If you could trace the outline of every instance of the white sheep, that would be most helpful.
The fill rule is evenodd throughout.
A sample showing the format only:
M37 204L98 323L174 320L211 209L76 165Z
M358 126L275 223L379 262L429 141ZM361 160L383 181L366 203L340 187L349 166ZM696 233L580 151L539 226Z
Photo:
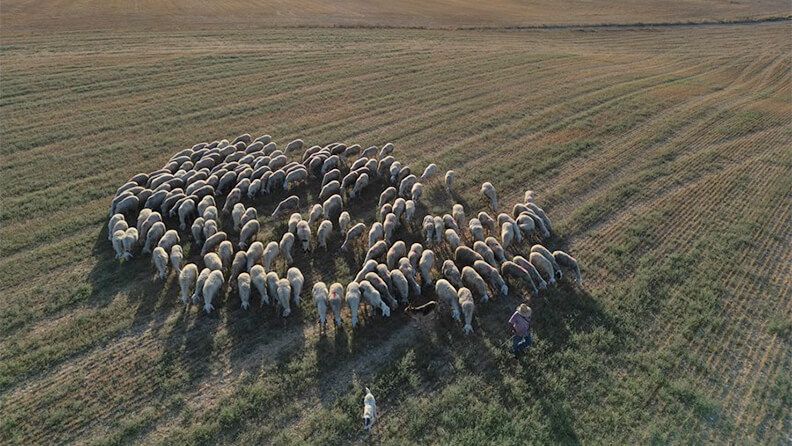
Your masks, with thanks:
M329 237L332 232L333 228L333 223L329 220L323 220L320 224L317 233L317 242L318 246L326 250L327 248L327 242Z
M433 283L432 270L435 260L435 253L431 250L427 249L422 252L419 262L419 269L424 285L429 285L430 287Z
M406 211L407 200L403 198L399 197L394 200L393 205L392 211L396 216L399 220ZM408 200L411 201L413 200Z
M153 250L152 255L152 263L158 271L157 277L162 280L166 278L168 270L168 255L166 251L162 247L158 247Z
M282 278L277 281L276 295L275 293L277 306L279 306L282 310L281 316L285 318L289 316L291 312L290 306L291 290L291 285L288 279Z
M296 210L299 206L300 201L298 196L293 195L281 201L271 215L271 217L275 218L279 218L284 216L290 212Z
M132 258L138 243L139 234L136 228L129 228L124 231L123 243L122 241L124 252L123 256L124 260L128 260Z
M163 235L158 242L158 246L164 248L166 252L169 252L172 247L180 242L180 238L176 230L167 230Z
M503 248L499 242L493 237L487 237L485 240L486 245L488 246L493 253L497 263L501 263L507 260L506 254Z
M211 252L204 255L203 259L204 265L212 271L217 270L223 271L223 264L221 259L219 255L215 252Z
M481 255L484 260L485 261L492 266L498 268L499 264L496 260L494 253L485 242L479 241L475 241L473 247L474 251Z
M413 185L417 182L417 177L411 174L402 179L399 185L398 193L399 191L399 196L404 197L408 197L411 193Z
M257 264L262 260L265 249L263 243L259 242L254 242L248 249L246 253L246 263L245 270L249 272L252 267Z
M328 300L331 311L332 310L334 317L334 322L336 327L340 327L342 323L341 314L344 301L344 286L336 282L329 287L329 293Z
M439 279L435 286L436 293L439 298L450 305L452 313L452 317L455 321L460 319L460 310L458 300L458 295L457 291L451 283L444 279Z
M246 222L240 231L239 248L243 250L247 248L255 239L260 229L260 223L256 220L251 220Z
M445 177L445 187L446 189L450 194L453 190L453 185L455 177L455 172L452 170L450 170L446 172Z
M505 213L499 213L497 220L498 223L502 228L505 223L510 223L509 229L513 232L513 241L516 243L521 243L523 239L522 231L521 231L516 222L512 217Z
M438 171L438 168L436 164L432 163L425 168L420 178L421 181L427 181L432 177L436 175Z
M408 304L409 292L409 283L407 279L402 272L398 269L393 269L390 271L390 275L392 286L394 292L399 298L400 303L404 304Z
M372 259L379 259L386 255L388 248L387 244L384 240L380 240L373 245L367 252L365 259L365 261Z
M393 269L396 265L399 259L403 257L407 254L407 250L406 245L404 241L398 240L391 246L386 255L386 264L389 269Z
M270 299L267 287L267 273L262 265L254 265L250 270L249 274L253 285L259 293L261 305L270 304Z
M206 209L211 206L216 208L216 203L214 199L211 195L207 195L202 198L197 207L198 213L201 216L203 216Z
M380 294L372 284L368 280L364 280L359 283L359 289L371 308L378 308L381 310L383 317L390 317L390 308L382 299Z
M380 208L385 204L391 202L397 196L397 192L396 188L391 186L385 189L380 195L377 207Z
M123 230L125 231L128 227L121 229L114 229L116 225L120 222L126 223L124 215L116 213L109 219L108 226L108 240L112 240L114 234L116 230ZM140 227L140 225L137 226Z
M491 297L491 295L484 279L477 273L475 269L469 266L465 266L462 270L462 282L470 289L476 292L482 300L482 302L487 302Z
M563 274L561 270L560 266L557 262L553 254L546 248L540 244L536 244L531 247L530 252L533 253L535 252L540 254L546 258L551 264L553 268L554 273L554 277L558 280L562 279Z
M515 240L514 239L515 229L513 223L506 221L508 222L504 222L501 228L501 243L504 249L510 247Z
M345 235L350 227L351 221L351 217L348 211L343 211L340 215L338 220L339 224L339 230L340 234Z
M305 220L301 220L297 225L296 232L297 240L299 240L301 244L303 251L307 252L310 250L311 236L311 230L309 224Z
M202 292L204 299L204 309L207 314L214 310L212 302L219 292L224 282L222 271L215 270L210 273L203 286Z
M422 231L425 241L427 245L431 244L434 240L435 236L434 233L435 229L434 222L434 218L430 215L426 215L423 220L422 227Z
M535 266L522 256L515 256L512 260L513 262L527 271L539 290L545 289L547 288L547 284L538 271Z
M236 280L239 274L244 271L247 271L246 267L247 261L247 256L245 250L236 252L232 261L228 281L229 284L233 284L233 281Z
M363 413L364 429L368 432L372 427L377 417L377 413L376 400L371 392L368 387L365 387L366 393L364 397L364 408Z
M205 208L203 214L202 212L201 217L205 219L207 221L215 221L215 222L219 221L218 218L219 213L216 207L217 206L212 205Z
M455 250L456 248L460 246L461 242L460 237L454 229L445 229L445 239L451 250Z
M218 246L217 252L222 262L223 268L224 270L230 267L235 253L233 246L231 242L226 240L226 241L221 242Z
M272 263L280 253L279 243L273 241L268 243L264 249L262 260L262 263L266 271L272 270ZM287 237L284 233L284 239Z
M405 223L410 224L414 220L416 211L416 205L415 201L411 200L407 200L405 203L405 208L403 216Z
M186 305L190 302L190 294L195 285L198 274L198 270L196 265L192 263L184 265L179 273L179 278L180 294L179 298L182 303Z
M521 281L527 285L533 295L538 295L538 290L532 279L530 274L522 267L511 261L506 261L501 264L501 273L506 278L513 278Z
M169 255L172 268L177 272L175 273L180 273L182 267L184 256L182 246L177 244L171 248L170 257Z
M301 292L304 284L304 277L300 270L296 267L292 267L287 270L286 278L290 283L292 293L291 298L295 305L299 305Z
M497 211L498 207L497 194L495 189L493 185L488 182L483 183L481 188L481 192L488 201L490 207L493 211Z
M348 230L346 234L345 240L341 247L342 250L346 251L351 248L353 243L363 235L366 230L366 226L362 223L358 223Z
M549 285L553 285L555 282L555 278L554 269L550 261L541 254L536 252L532 252L529 257L529 261L536 269L542 277Z
M444 261L441 270L442 276L454 286L458 288L463 286L461 274L454 262L449 259Z
M359 197L363 190L369 183L369 175L366 173L364 173L359 176L355 182L352 192L350 194L350 198L354 198Z
M155 222L149 229L147 233L144 246L142 252L146 254L150 253L153 248L156 247L159 241L166 232L167 231L164 223L160 221L161 222Z
M382 224L384 235L384 239L387 244L392 244L395 233L398 226L398 220L395 214L391 213L386 215L384 223Z
M488 230L494 232L496 227L495 224L495 220L487 213L482 211L478 213L477 217L481 225Z
M532 190L526 190L524 196L524 202L527 203L531 203L535 201L535 192Z
M376 242L384 239L384 228L382 224L378 222L374 222L371 226L368 236L368 248L370 249Z
M188 220L196 215L196 205L192 199L187 199L180 205L177 212L179 217L180 225L180 230L186 230Z
M358 316L360 300L361 296L358 283L356 282L350 282L347 286L345 300L350 309L351 315L351 324L354 329L358 323Z
M319 221L323 216L323 209L321 204L314 204L311 208L309 214L308 224L313 224ZM299 219L295 224L295 231L296 229L296 223L299 223Z
M203 230L205 221L203 217L197 217L193 222L191 228L191 232L193 240L198 247L203 243L204 239Z
M465 321L463 331L465 334L469 334L473 332L472 323L474 310L475 306L472 294L470 290L463 287L458 290L458 302L461 308Z
M436 216L433 218L435 227L434 230L434 238L433 242L438 243L442 242L444 236L445 230L445 223L441 216Z
M557 250L552 253L555 260L559 265L566 267L571 269L575 278L575 280L578 285L582 285L582 280L580 271L578 263L576 259L563 251Z
M250 303L251 281L251 277L248 273L242 272L237 278L237 285L240 298L241 302L241 308L245 310L249 309Z
M288 231L289 233L296 234L296 229L297 225L301 220L302 222L302 217L300 213L292 213L288 221Z
M312 293L313 299L316 306L319 317L320 331L323 332L326 330L326 319L328 304L328 295L329 293L326 285L322 282L318 282L313 285Z
M201 252L202 256L209 252L214 251L222 242L227 240L227 235L224 231L220 231L215 234L207 238L202 247Z
M339 216L343 209L343 200L339 194L337 194L332 196L323 202L323 212L324 218L328 219L332 221L337 220Z
M455 219L449 214L444 214L442 217L445 228L449 229L453 229L456 231L460 231L460 228L457 223Z
M462 245L455 250L454 255L454 259L457 264L463 266L472 266L476 260L483 260L482 256L470 248L466 246Z
M414 183L411 189L411 198L414 203L419 203L424 191L423 184L419 182L415 182L417 183Z
M421 296L421 289L416 280L415 275L416 277L415 270L411 265L409 258L403 258L399 260L398 269L402 272L405 278L408 282L411 294L415 296Z
M489 283L490 287L504 297L508 295L508 287L505 281L497 269L486 262L481 260L474 262L473 268Z
M423 246L419 243L413 243L410 248L407 257L411 266L413 270L417 270L419 261L422 254L424 250Z
M203 287L206 281L211 273L211 270L207 268L204 268L197 277L195 285L195 289L192 298L192 304L198 304L203 296Z
M124 248L123 241L124 243L125 230L118 230L113 233L112 239L112 243L115 254L115 258L120 259L124 256Z

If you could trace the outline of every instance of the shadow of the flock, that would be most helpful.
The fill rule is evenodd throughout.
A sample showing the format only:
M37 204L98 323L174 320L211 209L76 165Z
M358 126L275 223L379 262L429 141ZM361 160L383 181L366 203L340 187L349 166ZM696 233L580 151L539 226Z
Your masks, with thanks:
M349 253L339 250L344 238L338 231L338 222L333 220L334 228L326 250L314 246L306 253L296 241L293 250L294 264L306 278L300 305L293 305L291 316L279 317L273 305L260 305L257 292L252 292L250 310L241 309L236 286L226 285L214 303L216 310L207 315L199 305L184 306L178 299L178 276L172 271L164 281L156 278L150 256L137 253L131 261L122 262L115 260L105 224L97 237L92 254L99 260L89 276L94 291L89 302L96 307L109 305L119 294L124 294L136 311L131 333L150 331L164 346L165 355L187 375L187 383L204 378L209 374L213 356L222 353L228 360L233 371L257 376L265 366L280 367L305 354L306 336L317 337L314 352L319 375L329 374L387 344L389 338L396 334L421 341L418 348L430 353L437 368L424 378L443 381L442 370L455 360L461 360L472 369L485 370L490 379L503 379L500 365L510 360L511 336L506 322L519 303L526 302L533 308L533 333L549 353L566 349L572 334L602 326L614 331L613 323L594 298L565 277L556 285L533 297L526 288L511 283L509 296L495 298L486 303L476 302L472 335L462 335L462 324L450 318L450 309L442 304L435 316L416 321L405 315L401 307L384 319L378 311L361 309L360 325L353 330L349 322L349 311L345 305L343 326L335 327L330 310L326 330L319 330L317 311L311 296L311 288L316 281L348 283L364 263L365 242ZM441 174L426 182L422 202L417 206L414 223L398 227L395 239L403 240L408 247L415 242L422 242L421 221L427 213L450 213L454 203L462 203L469 218L481 210L490 211L481 197L475 199L476 210L461 195L445 190ZM270 217L277 204L289 195L299 195L301 215L307 216L310 207L318 201L319 180L313 179L288 191L278 191L262 199L243 199L243 205L256 207L261 225L258 242L278 241L287 230L287 217L276 219ZM384 177L372 180L361 196L345 207L354 222L364 222L368 228L377 219L379 194L391 184ZM551 250L566 248L564 240L553 236L548 240L528 239L506 250L513 255L529 253L532 243L542 242ZM193 246L188 231L179 231L186 262L201 265L200 247ZM319 380L321 399L330 402L341 389L330 380ZM453 251L444 243L430 248L436 252L435 277L444 260L453 258ZM437 298L432 286L424 286L420 298L410 300L415 306ZM231 217L225 216L221 224L236 247L239 233L231 229ZM544 385L542 373L526 373L525 378L540 388ZM282 278L288 268L279 255L274 268ZM400 344L390 347L396 356L415 349ZM178 228L177 219L165 217L167 228ZM473 245L469 234L461 234L464 244ZM216 197L218 209L222 208L225 199ZM562 409L548 407L549 414ZM344 372L357 373L353 366ZM503 394L504 401L510 401L510 395ZM563 413L557 419L566 419Z

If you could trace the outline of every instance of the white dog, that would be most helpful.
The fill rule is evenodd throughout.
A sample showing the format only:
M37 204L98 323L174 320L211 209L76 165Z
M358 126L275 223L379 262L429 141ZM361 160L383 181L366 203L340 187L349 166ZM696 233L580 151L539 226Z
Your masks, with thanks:
M364 409L363 411L364 429L369 432L373 425L376 420L377 416L376 400L370 390L366 386L366 394L364 398Z

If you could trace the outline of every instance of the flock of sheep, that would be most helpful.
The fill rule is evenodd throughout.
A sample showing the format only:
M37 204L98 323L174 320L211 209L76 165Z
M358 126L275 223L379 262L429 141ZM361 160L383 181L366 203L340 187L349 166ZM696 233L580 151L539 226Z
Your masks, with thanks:
M563 277L562 268L570 269L578 285L582 281L576 259L562 251L551 252L540 243L552 235L552 222L536 203L533 191L526 191L523 202L494 218L484 211L469 219L462 204L454 204L450 214L418 216L425 185L436 179L439 167L430 163L419 175L393 157L394 145L389 143L380 148L337 143L305 149L298 162L288 158L303 149L303 140L293 140L280 151L268 134L255 139L246 134L234 139L202 143L176 153L161 170L136 175L118 189L111 205L108 232L117 258L130 259L139 251L149 255L160 279L165 279L171 270L178 274L181 303L202 304L207 313L213 311L224 287L236 292L245 310L256 292L262 305L274 305L281 317L288 317L292 305L299 305L306 279L294 264L295 243L306 253L315 250L340 250L351 255L358 249L366 252L361 269L349 284L315 282L310 290L324 331L329 308L337 326L342 324L342 307L349 306L352 327L357 326L361 305L386 316L403 304L408 312L431 312L440 305L449 307L455 321L464 316L463 332L471 333L476 299L483 304L495 295L507 296L510 286L522 285L534 295ZM278 241L259 240L261 224L256 208L246 204L260 204L278 195L289 195L275 206L268 223L278 228L277 219L287 219L287 229ZM348 210L359 210L364 192L369 193L379 193L377 220L369 225L354 220ZM307 207L307 214L300 213L300 198L292 193L305 186L318 192L318 202ZM495 187L487 181L480 190L493 213L500 211ZM190 238L190 257L200 253L199 263L185 263L185 251L181 243ZM443 184L450 194L454 185L454 171L446 172ZM417 306L433 288L439 299ZM526 256L509 254L520 246L530 247ZM406 244L408 236L420 237L423 243Z

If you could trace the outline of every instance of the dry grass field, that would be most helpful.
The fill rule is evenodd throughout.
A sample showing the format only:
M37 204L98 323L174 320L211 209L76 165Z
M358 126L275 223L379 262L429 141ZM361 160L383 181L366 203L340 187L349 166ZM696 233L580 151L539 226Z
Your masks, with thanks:
M792 73L790 24L786 23L662 28L500 31L321 29L78 32L3 32L0 61L0 442L4 444L212 444L216 443L335 444L374 441L387 444L664 443L784 444L792 441ZM562 286L535 303L535 347L519 364L507 353L505 322L518 300L515 296L478 306L475 333L466 339L447 316L421 326L399 315L320 336L309 300L284 323L258 307L242 312L234 298L223 299L210 317L177 304L175 278L156 282L146 257L121 266L114 261L105 226L109 201L116 188L135 172L155 170L176 151L198 142L246 133L272 133L279 145L300 136L309 144L339 141L397 145L398 156L421 168L430 161L459 172L459 195L471 210L484 207L478 192L481 181L492 180L506 203L514 203L530 187L556 223L554 246L563 247L583 262L584 290ZM350 280L346 261L297 259L311 278ZM371 438L362 433L360 416L363 384L375 390L382 415ZM449 210L453 202L437 183L425 193L431 211ZM3 1L3 14L23 14L37 2ZM92 2L73 2L62 14L78 17ZM620 20L633 21L637 12L625 9ZM728 2L694 2L704 8Z
M731 21L792 15L789 0L491 0L486 1L472 0L227 0L4 0L0 6L3 15L4 27L17 30L32 28L40 30L150 29L159 31L163 29L231 29L243 26L267 27L302 26L429 27L435 28L524 26L544 26L548 25L703 22L727 20Z

